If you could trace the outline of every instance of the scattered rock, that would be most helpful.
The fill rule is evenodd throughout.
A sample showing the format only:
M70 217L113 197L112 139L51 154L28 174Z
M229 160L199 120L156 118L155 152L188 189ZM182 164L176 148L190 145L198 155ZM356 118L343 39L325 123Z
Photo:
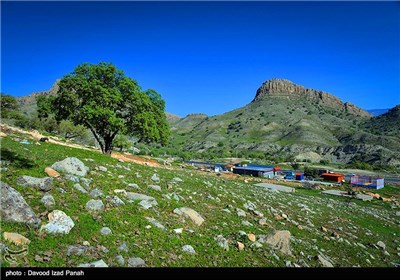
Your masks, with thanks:
M135 188L135 189L139 189L139 186L138 185L134 183L130 183L129 185L128 183L128 187Z
M288 217L286 214L282 214L282 218L285 219L289 218Z
M114 198L106 197L106 198L110 203L112 206L117 207L123 205L125 205L124 201L123 201L117 196L112 197Z
M152 181L159 182L160 180L160 179L157 174L153 174L151 178Z
M137 193L127 192L126 195L127 199L135 201L139 200L141 201L145 201L149 202L144 204L146 205L149 205L154 206L158 205L156 199L153 197ZM143 204L142 207L144 207Z
M253 226L251 223L246 220L243 220L242 223L242 225L247 226Z
M79 183L80 179L79 181L79 177L69 174L65 174L63 177L67 180L77 183Z
M138 257L133 257L135 258L129 258L128 261L128 267L142 267L146 265L144 260Z
M161 191L161 187L157 185L150 185L147 187L156 191Z
M324 232L328 232L328 230L323 226L321 226L321 230Z
M384 244L382 241L378 241L376 245L382 249L383 250L387 249L386 248L385 242Z
M96 167L95 169L102 172L107 172L107 168L103 166L98 166L100 167Z
M129 250L126 244L126 242L123 242L118 248L119 252L120 251L128 252Z
M247 235L248 239L253 242L257 241L256 240L256 236L254 234L250 233L248 234Z
M238 241L237 242L238 250L240 251L244 250L245 245L242 243Z
M201 225L204 221L204 219L199 213L192 209L187 207L180 207L182 208L177 208L173 211L175 214L182 215L185 217L190 218L196 225L201 226Z
M240 217L246 217L246 212L243 210L239 208L236 208L237 215Z
M157 203L155 200L143 200L139 202L138 205L139 205L143 208L145 209L149 209L153 207L153 206L158 204Z
M100 231L102 235L107 235L112 234L112 233L111 229L107 227L102 227Z
M177 177L174 177L172 180L172 182L182 182L183 180Z
M258 225L267 225L267 220L265 218L261 218L263 219L260 219L258 223L260 224Z
M84 185L86 190L88 190L92 181L92 179L85 178L81 177L83 178L80 178L80 182Z
M391 255L385 250L384 251L384 255L389 256Z
M90 246L90 243L88 241L84 241L83 244L85 246Z
M173 231L178 234L181 234L183 232L183 228L176 228L178 229L174 229Z
M88 211L96 213L100 212L104 210L104 205L102 201L103 200L97 200L91 199L86 203L85 207Z
M91 197L95 199L104 195L103 191L100 190L96 188L97 189L94 189L89 193Z
M45 172L48 176L53 177L59 177L60 175L61 174L57 172L57 171L50 167L46 167L45 170Z
M44 205L47 209L48 208L55 205L55 201L53 196L50 194L46 193L42 198L41 201Z
M35 228L39 228L41 221L36 215L31 208L26 202L19 192L18 192L13 188L6 184L0 181L1 189L1 200L0 206L1 220L13 222L22 223L29 225Z
M67 248L66 252L67 256L79 256L85 254L85 253L87 250L86 246L80 245L69 245Z
M289 231L285 230L280 230L282 231L275 231L268 235L266 238L265 242L270 245L277 249L284 254L288 255L292 255L290 248L290 240L291 234Z
M146 219L156 227L161 229L164 230L165 230L165 226L164 226L155 219L154 218L146 217Z
M81 185L77 183L78 184L74 184L74 188L83 193L88 193L86 189L84 189Z
M20 245L29 244L30 242L30 240L20 234L12 232L4 232L3 235L4 239L12 242L16 245Z
M117 263L121 266L123 266L125 263L125 261L123 257L121 256L123 255L117 255L115 258Z
M29 176L21 176L17 178L17 185L28 187L36 187L45 192L50 191L52 188L52 182L53 178L50 177L38 178L33 177Z
M221 247L227 251L229 250L229 246L228 242L222 235L218 235L218 236L214 238L214 239L220 247Z
M322 264L323 267L334 267L333 264L323 255L321 254L317 256L318 261Z
M66 173L83 177L85 177L87 173L90 169L84 165L83 162L78 159L74 157L70 157L55 163L50 167L59 172Z
M281 215L277 214L275 214L274 218L277 220L282 220L283 219Z
M251 211L256 210L256 205L253 203L249 201L247 201L243 206L245 209Z
M70 217L66 215L63 211L59 210L55 210L48 214L49 222L49 223L41 227L41 230L45 229L48 233L61 234L68 234L75 224L74 223Z
M88 263L83 263L78 265L77 267L108 267L108 266L102 259L94 262Z
M195 250L194 249L191 245L185 245L182 247L182 251L183 251L190 254L196 254Z

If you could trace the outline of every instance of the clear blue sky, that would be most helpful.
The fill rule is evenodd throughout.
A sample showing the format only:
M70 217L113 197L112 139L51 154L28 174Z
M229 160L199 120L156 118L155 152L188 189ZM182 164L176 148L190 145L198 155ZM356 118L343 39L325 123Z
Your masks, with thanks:
M70 72L80 63L112 62L140 84L143 89L152 88L159 92L166 101L167 111L181 116L201 112L211 115L220 114L245 105L252 100L258 87L266 80L275 77L288 79L304 86L326 91L366 109L379 108L390 108L400 103L400 4L396 2L7 2L1 1L1 91L16 96L26 95L32 92L49 89L55 80Z

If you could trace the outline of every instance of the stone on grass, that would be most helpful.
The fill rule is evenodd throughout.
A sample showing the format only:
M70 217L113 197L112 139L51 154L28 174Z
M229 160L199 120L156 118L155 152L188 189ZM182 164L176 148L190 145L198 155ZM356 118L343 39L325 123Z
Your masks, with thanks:
M3 235L4 239L14 243L16 245L20 245L29 244L30 242L31 241L22 235L17 233L11 232L4 232Z
M221 247L225 250L227 251L229 250L229 246L228 242L222 235L218 235L218 236L214 238L214 239L220 247Z
M128 187L135 188L135 189L139 189L139 186L138 185L134 183L130 183L129 185L128 183Z
M96 189L91 190L89 194L90 194L91 197L95 199L104 195L103 191L100 190L96 188Z
M72 157L70 157L55 163L50 167L52 168L59 172L85 177L89 169L89 168L84 165L82 161L81 162L78 158Z
M100 231L102 235L107 235L112 234L112 233L111 229L107 227L102 227Z
M323 267L334 267L332 263L327 259L327 257L321 254L317 256L318 261L321 263Z
M155 219L150 217L145 217L146 219L156 227L160 229L165 230L165 226L163 225Z
M144 260L138 257L132 257L128 259L128 267L142 267L146 265Z
M181 234L183 232L183 228L176 228L178 229L174 229L173 231L178 234Z
M157 185L150 185L147 187L156 191L161 191L161 187Z
M49 177L39 178L28 176L21 176L17 178L17 185L28 187L36 187L43 191L48 191L52 189L52 182L53 178Z
M1 194L0 207L1 219L3 222L7 221L12 222L23 223L36 228L40 227L41 221L36 215L28 204L18 191L6 184L0 181L1 190Z
M185 245L182 247L182 251L183 251L190 254L196 254L195 250L194 249L191 245Z
M246 217L246 212L243 210L239 208L236 208L237 215L240 217Z
M61 174L57 172L57 171L50 167L46 167L45 170L45 172L48 176L53 177L59 177L60 175Z
M79 183L80 179L79 181L79 177L69 174L65 174L63 177L67 180L77 183Z
M88 211L97 213L103 211L104 209L104 205L102 201L103 200L97 200L91 199L86 203L85 207Z
M125 261L123 257L121 256L123 255L117 255L115 258L117 263L121 266L123 266L125 263Z
M237 242L238 250L240 251L244 250L245 245L242 243L238 241Z
M123 242L118 248L119 251L128 252L129 250L126 244L126 242Z
M103 166L98 166L100 167L96 167L96 170L103 172L107 172L107 168Z
M68 234L75 224L74 223L70 217L66 215L63 211L59 210L55 210L48 214L49 222L48 224L41 226L41 230L45 229L48 233L57 234Z
M89 189L90 185L92 181L92 179L85 178L81 177L83 178L80 178L80 182L84 185L85 189Z
M122 206L120 205L125 205L124 201L123 201L117 196L115 196L111 199L110 197L109 200L110 204L115 207Z
M201 225L204 221L204 219L199 213L192 209L187 207L180 207L182 208L178 208L174 209L174 213L179 215L183 215L183 216L191 219L196 225L201 226Z
M41 201L46 208L50 207L55 205L55 201L53 196L50 194L46 193L42 198Z
M284 254L288 255L292 255L290 248L290 240L291 234L289 231L285 230L281 230L279 231L275 231L268 235L266 238L265 242L273 247L277 249Z
M151 180L155 182L159 182L160 180L160 179L157 174L153 174L151 178Z
M77 267L108 267L108 266L102 259L94 262L88 263L83 263L78 265Z
M74 188L79 191L83 193L88 193L86 189L82 187L79 183L75 184L74 183Z
M381 248L383 250L387 249L386 248L385 242L384 244L382 241L378 241L377 244L377 246Z

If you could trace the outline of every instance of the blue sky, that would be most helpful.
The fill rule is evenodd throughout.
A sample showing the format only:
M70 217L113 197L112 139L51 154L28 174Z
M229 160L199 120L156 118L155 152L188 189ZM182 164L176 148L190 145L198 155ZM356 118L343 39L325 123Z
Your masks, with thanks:
M400 4L396 2L7 2L1 1L1 91L16 96L26 95L32 92L49 89L55 80L72 71L80 63L112 62L140 84L143 89L152 88L159 92L166 101L167 111L182 116L192 113L220 114L244 106L254 98L256 90L264 81L275 77L288 79L303 86L326 91L366 109L381 108L390 108L400 103Z

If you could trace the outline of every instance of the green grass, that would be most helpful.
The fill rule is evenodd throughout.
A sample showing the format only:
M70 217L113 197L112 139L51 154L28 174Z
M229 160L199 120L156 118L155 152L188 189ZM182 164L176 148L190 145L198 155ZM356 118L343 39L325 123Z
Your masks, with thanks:
M1 172L1 180L20 192L37 215L41 213L42 225L47 223L46 211L61 210L71 217L76 225L68 235L53 235L18 224L6 222L1 222L1 232L18 232L31 240L28 254L18 259L17 266L52 267L76 266L80 263L102 259L110 266L118 266L114 256L121 254L126 260L130 257L142 257L148 266L156 267L284 267L287 260L300 264L300 259L312 267L321 265L315 258L321 251L332 259L335 266L391 266L398 261L396 249L399 244L400 230L394 202L384 202L380 200L365 202L352 200L350 204L346 198L324 195L315 190L296 189L295 193L274 193L238 180L227 180L210 173L200 173L192 169L166 169L119 162L115 159L95 152L66 147L48 143L37 145L32 140L30 145L20 144L15 136L8 136L1 139L1 160L11 161L7 170ZM119 189L146 194L156 198L159 205L145 211L136 202L117 207L108 207L96 218L83 208L91 198L89 194L83 194L73 188L73 183L62 179L54 181L51 193L55 198L56 206L48 210L39 202L43 194L39 190L15 185L17 177L23 175L45 177L44 168L67 157L77 157L89 167L90 171L87 177L93 180L90 189L99 188L107 195L114 196L114 190ZM267 234L275 230L289 230L294 238L290 243L294 256L286 256L265 244L260 248L255 248L247 238L239 235L240 230L257 235ZM66 256L66 250L69 245L81 244L86 240L93 246L105 246L109 252L98 250L92 254L79 256ZM175 207L191 207L206 219L200 227L188 220L173 214ZM241 218L236 215L235 208L242 208L246 201L252 201L267 220L267 225L258 225L259 218L247 211L247 218ZM224 251L213 239L221 234L229 241L230 251ZM390 256L385 256L382 251L372 247L380 240L385 243ZM339 236L349 241L352 245L336 240L328 240L332 231L339 231ZM198 254L192 256L181 251L181 247L187 244L193 246ZM149 223L145 217L153 217L165 226L166 230L159 229ZM387 185L383 190L376 191L382 195L399 192L397 188ZM289 220L276 220L272 209L288 215ZM42 256L49 251L51 256L48 262L35 261L35 256ZM166 199L163 195L175 193L184 198L178 201ZM105 225L112 230L112 235L102 236L99 231ZM121 253L117 248L125 241L130 251ZM236 248L236 241L245 243L245 250L240 252ZM152 182L150 178L156 172L162 180L158 183ZM178 176L184 181L171 186L169 181ZM161 193L148 188L151 183L162 187ZM135 183L139 185L139 190L129 188L126 183ZM105 172L94 171L97 166L104 166L109 170ZM307 205L313 212L302 211L301 204ZM184 232L180 235L173 232L177 228L184 228ZM354 246L354 241L365 245L367 249ZM1 233L1 242L11 247L15 246L4 240ZM319 229L323 225L328 228L327 234ZM252 226L241 225L243 220L250 222ZM63 195L57 188L62 188L68 192ZM5 267L11 265L4 260L1 265ZM290 220L302 225L301 230ZM231 213L222 212L227 206ZM373 265L366 263L366 258L370 259ZM307 219L315 226L308 226ZM375 260L371 259L369 254L374 256ZM376 213L377 218L370 213Z

